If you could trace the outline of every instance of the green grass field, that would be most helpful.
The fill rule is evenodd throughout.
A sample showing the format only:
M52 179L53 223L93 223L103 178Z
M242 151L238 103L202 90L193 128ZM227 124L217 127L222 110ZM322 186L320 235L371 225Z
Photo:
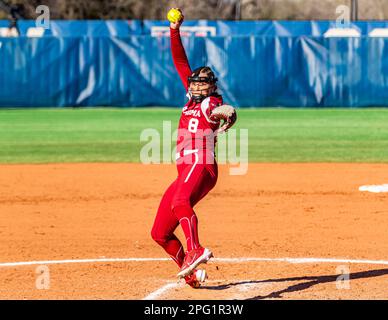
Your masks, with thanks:
M138 162L140 149L145 143L141 143L139 138L142 130L146 128L162 129L162 120L172 120L174 130L178 122L180 110L163 108L111 109L100 108L98 109L30 109L0 110L0 163L41 163L64 162ZM249 162L388 162L388 109L273 109L239 109L236 129L245 128L249 129Z

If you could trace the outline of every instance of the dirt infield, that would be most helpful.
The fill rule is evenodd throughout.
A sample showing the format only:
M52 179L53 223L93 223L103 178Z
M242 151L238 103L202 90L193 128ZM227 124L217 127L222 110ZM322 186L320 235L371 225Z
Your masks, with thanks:
M34 299L38 298L59 299L141 299L145 298L194 299L255 299L270 298L293 299L388 299L388 195L358 192L360 185L388 183L388 165L380 164L250 164L248 174L244 176L229 176L227 167L221 166L217 187L196 207L199 220L201 243L211 248L218 259L205 266L210 276L206 286L198 290L194 290L175 280L177 269L173 262L158 259L166 257L161 248L151 241L150 230L162 192L176 174L175 166L128 164L54 164L50 165L0 165L0 299ZM342 271L350 274L350 282L336 281ZM38 289L36 282L46 276L44 283L49 289ZM129 258L124 261L102 260L111 258ZM244 261L243 257L268 258ZM16 262L47 261L20 265ZM42 265L46 266L44 275L38 273ZM151 258L146 261L137 261L133 258ZM70 260L53 264L53 260ZM71 261L79 259L92 259L89 261ZM334 259L351 259L352 261L338 261ZM279 258L293 258L296 260L283 260ZM298 258L313 258L307 261ZM374 260L368 262L352 260Z

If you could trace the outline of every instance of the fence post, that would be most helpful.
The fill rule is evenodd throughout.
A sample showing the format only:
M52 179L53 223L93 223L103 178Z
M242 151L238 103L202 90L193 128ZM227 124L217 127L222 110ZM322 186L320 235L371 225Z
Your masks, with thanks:
M351 3L351 20L354 21L358 21L358 0L352 0Z

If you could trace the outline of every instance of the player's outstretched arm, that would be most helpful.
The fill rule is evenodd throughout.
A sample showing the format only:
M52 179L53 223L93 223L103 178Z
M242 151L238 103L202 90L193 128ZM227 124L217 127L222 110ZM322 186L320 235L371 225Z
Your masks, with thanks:
M174 64L184 86L187 92L188 88L188 78L192 73L187 57L184 47L183 47L180 35L180 27L184 20L184 17L180 9L173 8L169 12L167 16L170 22L170 35L172 56Z

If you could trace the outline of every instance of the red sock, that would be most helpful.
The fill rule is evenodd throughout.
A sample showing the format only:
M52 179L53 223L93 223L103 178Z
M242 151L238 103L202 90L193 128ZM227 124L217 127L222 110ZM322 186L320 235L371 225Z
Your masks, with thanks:
M179 268L181 268L183 263L185 254L181 243L177 238L177 242L176 240L169 240L166 244L165 250L176 263L177 264Z
M182 266L185 254L181 243L177 237L173 234L168 240L162 241L158 241L158 242L163 248L177 264L180 269Z
M184 205L182 206L176 206L173 210L181 225L186 238L187 244L187 252L192 250L200 247L198 235L198 220L196 215L193 209L189 206Z

